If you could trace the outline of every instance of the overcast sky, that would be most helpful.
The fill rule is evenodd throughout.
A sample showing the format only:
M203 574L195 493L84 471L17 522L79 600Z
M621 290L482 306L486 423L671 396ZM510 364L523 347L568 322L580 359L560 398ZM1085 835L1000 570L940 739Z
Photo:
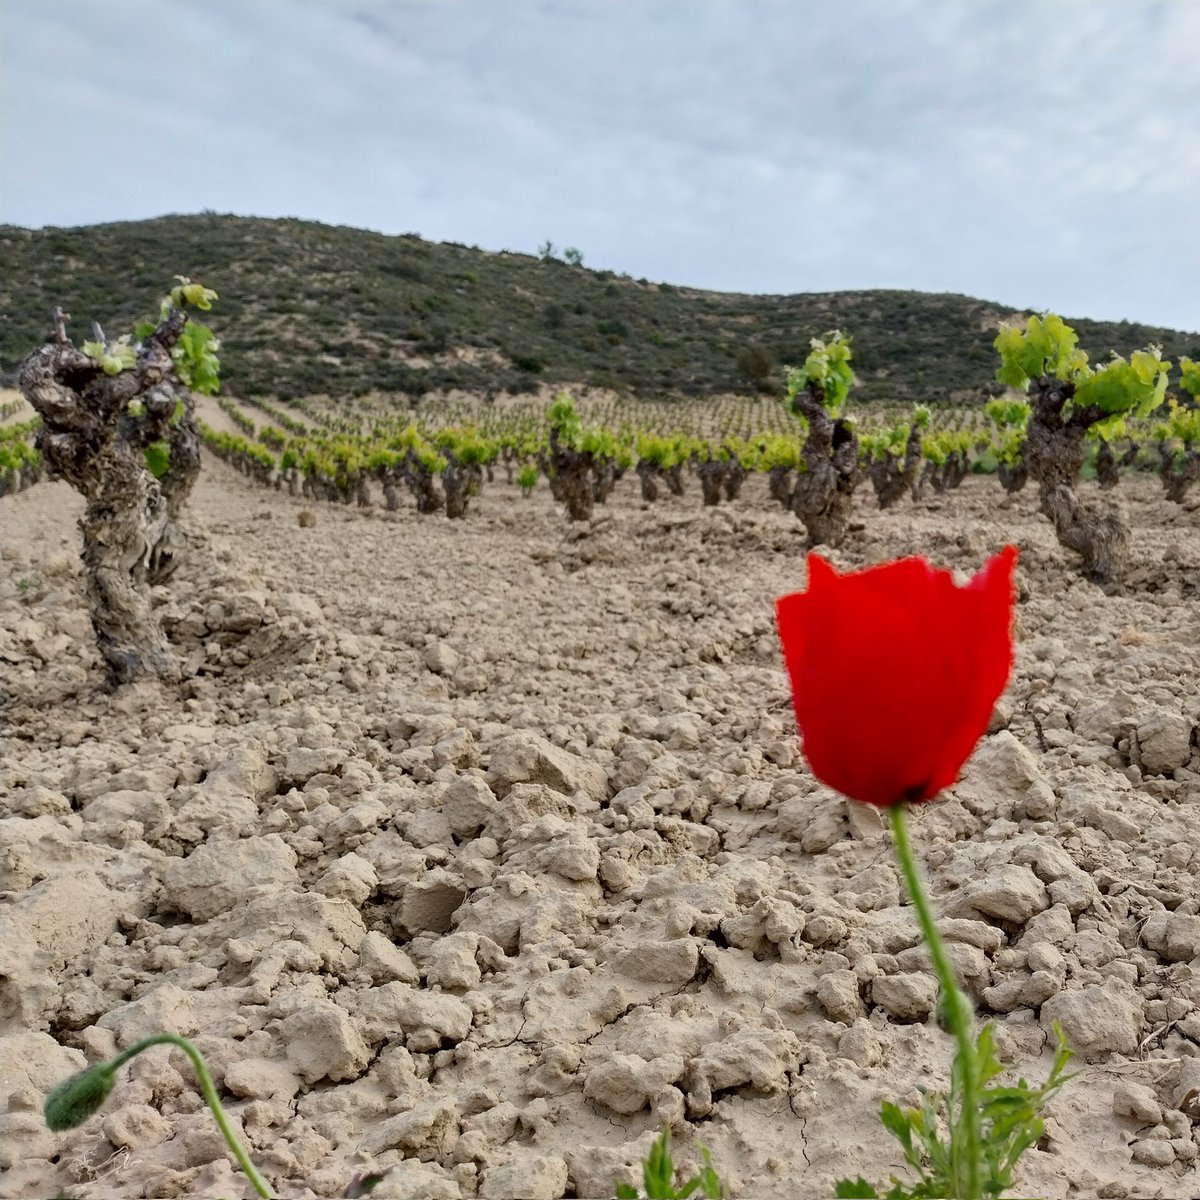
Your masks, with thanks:
M544 240L583 250L586 265L720 290L774 293L884 287L960 292L1027 308L1200 329L1200 3L1184 0L61 0L6 0L0 18L0 222L29 226L84 224L203 210L301 218L533 253Z

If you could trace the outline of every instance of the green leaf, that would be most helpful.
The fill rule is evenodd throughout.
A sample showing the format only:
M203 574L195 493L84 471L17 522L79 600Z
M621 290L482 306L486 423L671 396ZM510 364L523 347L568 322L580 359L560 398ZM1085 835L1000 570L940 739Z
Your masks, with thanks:
M154 478L159 479L165 475L170 466L170 444L164 440L159 440L149 444L144 451L144 456L147 468Z
M856 1180L843 1179L838 1182L835 1188L835 1200L878 1200L878 1193L875 1188L860 1176Z

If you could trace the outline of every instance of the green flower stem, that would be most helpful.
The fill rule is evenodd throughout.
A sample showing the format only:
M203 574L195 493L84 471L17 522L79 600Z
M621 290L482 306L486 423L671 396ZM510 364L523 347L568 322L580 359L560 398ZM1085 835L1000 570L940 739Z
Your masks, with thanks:
M906 805L902 802L890 807L891 827L894 835L895 847L910 898L944 998L946 1015L957 1044L956 1060L962 1081L962 1109L961 1126L964 1137L963 1154L951 1153L958 1200L979 1200L982 1196L981 1168L982 1164L981 1107L978 1060L973 1033L973 1008L957 984L955 973L938 930L913 852L906 822Z
M235 1132L221 1104L205 1061L193 1043L179 1035L160 1033L137 1042L110 1061L114 1070L143 1051L156 1044L170 1044L178 1047L189 1057L199 1081L202 1093L224 1137L240 1167L250 1181L254 1189L263 1200L275 1200L274 1193L258 1171Z

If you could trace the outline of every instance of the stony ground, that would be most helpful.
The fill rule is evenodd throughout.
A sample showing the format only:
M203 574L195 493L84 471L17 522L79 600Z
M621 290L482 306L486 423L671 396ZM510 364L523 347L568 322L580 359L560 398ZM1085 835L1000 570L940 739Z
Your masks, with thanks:
M104 693L81 598L74 493L48 482L0 503L0 868L0 1155L5 1197L244 1196L182 1055L162 1047L134 1061L102 1114L71 1134L49 1134L38 1113L44 1094L61 1076L161 1028L195 1037L256 1159L284 1197L337 1196L366 1168L389 1169L376 1197L604 1197L635 1168L664 1123L686 1163L706 1144L736 1196L827 1196L841 1174L882 1180L901 1163L877 1118L879 1102L945 1083L949 1048L931 1015L935 992L878 818L816 785L800 757L772 620L772 598L804 584L800 529L755 483L737 506L703 511L696 493L643 509L631 478L592 526L572 529L547 497L492 484L462 522L318 506L315 528L297 524L302 502L258 489L210 458L193 502L199 546L193 566L158 599L189 672L185 684ZM1026 1159L1022 1196L1200 1197L1196 1131L1200 1108L1200 513L1168 506L1153 479L1122 484L1141 554L1128 594L1109 598L1079 579L1024 495L1007 504L994 480L971 479L956 495L879 516L862 496L862 526L832 559L844 568L915 551L969 573L1008 539L1021 544L1018 668L989 734L957 788L915 815L914 830L958 966L1014 1069L1036 1078L1049 1068L1048 1027L1057 1018L1079 1051L1080 1074L1054 1103L1045 1139Z

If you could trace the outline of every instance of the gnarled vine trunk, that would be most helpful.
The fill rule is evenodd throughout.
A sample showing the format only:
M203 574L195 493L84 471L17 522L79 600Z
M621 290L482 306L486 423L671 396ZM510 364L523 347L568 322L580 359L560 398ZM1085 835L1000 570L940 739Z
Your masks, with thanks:
M704 506L716 506L721 502L722 488L729 466L726 462L714 459L698 463L697 472L700 482L703 502Z
M725 476L723 485L726 499L731 502L739 498L742 486L749 473L741 461L736 455L732 455L728 462L728 469Z
M661 470L653 464L643 460L638 462L635 469L640 479L642 500L651 503L657 501L659 493L657 478Z
M854 490L860 480L858 441L849 422L831 417L823 405L820 390L810 384L807 390L798 392L793 402L796 410L808 420L808 434L803 451L807 470L798 475L791 497L791 509L804 524L808 534L807 544L810 548L822 544L838 547L844 539L849 527Z
M451 519L460 519L465 517L470 497L479 491L482 482L483 472L477 464L463 464L451 451L446 451L447 465L442 474L447 516Z
M1043 507L1053 522L1059 542L1082 556L1084 573L1099 584L1111 587L1119 585L1129 558L1131 537L1129 527L1117 511L1079 500L1070 488L1060 484L1046 499Z
M920 429L915 425L910 429L903 456L886 455L869 463L868 472L881 510L889 508L907 492L912 492L916 478L921 466L921 451L922 445Z
M1004 490L1011 495L1023 489L1028 480L1029 474L1028 469L1023 460L1014 464L1000 463L997 468L997 473Z
M768 489L770 496L784 508L790 508L791 498L794 487L791 467L777 465L770 468L768 476Z
M170 352L183 331L187 314L174 309L142 345L133 368L107 376L97 362L72 345L65 331L66 315L56 309L54 340L29 355L19 368L21 392L43 419L37 442L50 473L65 480L85 497L87 507L80 523L88 605L99 648L112 684L124 683L146 675L175 676L178 663L151 607L147 585L153 573L168 571L177 547L169 544L172 515L168 494L145 466L144 430L155 427L161 437L175 411L174 370ZM137 397L145 399L147 427L132 440L126 435L129 402ZM191 484L181 469L174 491L185 498Z
M1200 477L1200 456L1189 445L1184 447L1182 455L1178 455L1168 442L1159 443L1160 466L1158 474L1163 484L1167 499L1175 503L1182 503L1194 482Z
M1052 520L1059 543L1081 555L1084 574L1106 588L1119 585L1129 555L1130 531L1119 509L1079 501L1075 493L1085 455L1087 429L1105 415L1095 406L1074 406L1066 415L1063 410L1074 394L1074 383L1044 376L1036 380L1023 457L1030 476L1038 482L1040 510Z
M550 481L552 495L566 505L570 521L590 520L593 514L595 499L592 483L593 455L587 451L580 451L561 445L556 428L551 428L549 436L549 450L548 461L542 466Z

